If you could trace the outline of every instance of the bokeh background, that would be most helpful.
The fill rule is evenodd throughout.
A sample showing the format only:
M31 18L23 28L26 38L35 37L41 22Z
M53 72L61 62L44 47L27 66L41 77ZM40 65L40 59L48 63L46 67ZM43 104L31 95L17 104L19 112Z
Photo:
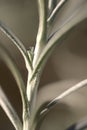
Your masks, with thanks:
M39 91L37 99L37 105L38 105L45 100L49 100L56 96L67 88L82 80L87 78L87 20L85 20L73 29L64 40L63 40L61 45L55 49L52 55L49 59L46 65L42 75L41 81L39 87ZM37 33L38 27L38 16L37 1L33 0L0 0L0 20L4 22L18 37L23 43L28 50L30 46L35 46L35 41ZM45 129L46 130L54 130L52 129L58 130L58 129L62 130L74 122L77 121L82 118L86 117L87 110L86 99L87 89L85 88L80 91L79 91L65 99L64 100L61 104L51 111L47 116L42 125L41 130ZM21 100L18 88L16 83L11 73L1 58L0 61L0 83L3 87L3 88L9 99L17 111L20 117L21 117L21 110L22 112L21 104ZM0 31L0 44L4 46L5 48L13 58L13 59L17 65L22 75L25 82L26 84L27 77L27 73L24 62L23 58L20 53L17 49L7 37ZM58 27L67 20L69 16L71 16L74 11L85 2L87 4L86 0L78 0L76 1L70 0L59 13L55 19L50 31L51 33L55 31L57 27ZM0 129L5 130L5 129L10 130L14 130L14 129L7 117L1 108L0 109Z

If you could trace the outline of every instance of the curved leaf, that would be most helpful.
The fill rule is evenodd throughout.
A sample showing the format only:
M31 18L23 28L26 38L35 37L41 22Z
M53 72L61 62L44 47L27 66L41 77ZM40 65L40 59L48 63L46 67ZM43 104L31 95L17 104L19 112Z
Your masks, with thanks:
M52 52L54 48L57 44L60 45L61 43L61 42L68 33L71 29L72 31L73 26L74 27L82 21L86 19L87 19L87 1L82 5L83 6L78 8L80 9L76 9L78 10L65 22L66 23L62 25L58 30L58 32L57 30L49 40L47 44L43 50L38 60L33 73L31 78L31 82L33 78L38 71L38 69L40 69L45 63L47 59L48 59Z
M58 12L67 1L68 0L60 0L59 2L54 9L47 20L48 23L51 23ZM54 1L53 0L53 2L54 2Z
M16 130L22 130L22 124L17 114L13 108L5 94L2 89L0 85L0 105L5 112L8 117L12 123Z
M57 0L53 1L55 0L48 0L48 17L50 15L57 4Z
M24 82L20 73L17 67L14 62L14 59L13 61L10 55L9 57L9 55L3 46L0 44L0 58L2 58L2 59L6 64L12 73L18 85L22 100L23 106L23 117L24 119L26 114L26 117L28 113L29 115L28 104L28 103L26 95L26 90Z
M87 86L87 79L86 79L82 81L72 87L65 91L57 97L55 98L51 101L46 101L48 102L45 101L39 108L36 112L36 115L33 117L36 117L32 120L34 120L34 124L31 126L38 129L39 126L40 128L41 123L44 119L47 113L54 107L55 107L55 105L59 104L61 101L63 99L67 96L71 94L72 93L73 93L77 90L84 87L87 87L86 84Z
M26 49L23 44L15 35L5 24L0 21L0 29L13 43L13 45L14 43L19 50L23 56L25 60L25 61L27 69L29 67L30 70L32 70L32 65L28 56L27 50ZM27 67L27 64L29 66Z
M86 87L87 83L87 79L84 80L73 86L72 87L65 91L57 97L55 98L49 103L48 104L45 108L45 109L42 110L40 114L42 114L48 111L57 104L64 98L77 90L81 88Z

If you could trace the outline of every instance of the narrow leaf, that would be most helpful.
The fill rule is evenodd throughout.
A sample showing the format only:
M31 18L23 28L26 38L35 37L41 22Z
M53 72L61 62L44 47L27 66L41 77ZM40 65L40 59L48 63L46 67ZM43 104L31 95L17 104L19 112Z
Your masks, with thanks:
M81 7L80 6L78 10L77 8L77 11L63 24L58 30L58 32L57 30L49 40L47 44L43 50L40 56L36 65L33 73L31 79L31 81L37 72L39 68L40 69L49 57L51 54L54 48L58 43L58 45L62 44L61 42L65 37L66 35L67 37L68 32L74 27L82 21L86 19L87 17L87 2L85 2Z
M49 102L50 101L45 102L40 106L36 112L36 116L35 114L34 118L35 116L34 120L34 124L32 124L32 127L36 128L37 130L39 126L40 128L41 123L46 115L50 110L51 109L54 107L55 107L55 105L59 104L61 101L63 99L67 96L73 93L79 89L85 87L87 87L87 79L86 79L82 81L72 87L65 91L57 97L53 99L53 100Z
M57 104L64 98L77 90L84 87L87 87L87 79L86 79L82 81L72 87L65 91L57 97L55 98L49 103L48 104L45 108L46 109L42 109L44 110L40 113L42 114L48 111Z
M12 73L16 81L19 88L19 90L21 95L23 106L23 119L27 117L24 116L27 116L29 113L29 109L28 111L29 107L28 109L28 103L27 99L26 94L25 84L21 75L14 61L10 55L9 57L9 52L8 54L6 50L0 43L0 58L2 58L2 59L6 64Z
M5 24L0 21L0 29L13 43L13 45L14 43L19 50L23 56L25 60L26 65L28 65L29 69L33 70L32 69L32 65L30 61L28 56L27 51L23 44L15 35Z
M68 0L60 0L59 2L54 9L47 20L48 23L51 23L58 12L67 1ZM54 2L54 1L53 0L53 2Z
M57 3L57 0L53 1L55 0L48 0L48 15L50 15L55 7Z
M22 130L22 124L17 114L10 103L2 89L0 85L0 105L5 112L8 117L12 123L16 130Z

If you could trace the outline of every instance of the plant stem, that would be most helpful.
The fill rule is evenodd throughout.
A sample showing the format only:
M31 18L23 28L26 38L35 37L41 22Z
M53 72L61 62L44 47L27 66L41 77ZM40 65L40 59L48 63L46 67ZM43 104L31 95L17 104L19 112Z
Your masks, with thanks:
M38 59L38 58L40 55L46 43L47 29L47 9L46 0L38 0L38 4L39 14L39 24L37 36L35 49L34 53L33 66L34 67Z
M38 69L36 74L32 81L30 81L31 78L37 62L40 55L43 50L44 47L46 43L47 29L47 7L46 2L47 4L46 0L38 0L39 17L39 26L37 36L35 49L34 53L33 62L32 60L33 66L33 71L29 71L28 79L27 84L27 95L29 103L30 103L31 108L32 112L34 107L35 107L35 102L37 90L39 83L39 77L38 79L40 72L40 70L38 73Z

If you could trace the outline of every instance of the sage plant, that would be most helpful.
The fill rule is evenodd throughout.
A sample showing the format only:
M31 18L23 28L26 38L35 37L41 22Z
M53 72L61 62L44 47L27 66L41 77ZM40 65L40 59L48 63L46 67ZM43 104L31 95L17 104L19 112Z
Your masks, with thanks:
M34 47L32 46L28 51L23 44L15 35L4 23L0 21L0 29L12 42L18 49L21 53L24 59L26 68L28 73L27 78L27 84L25 84L19 71L16 65L9 55L5 50L3 46L0 45L0 56L4 61L7 65L11 71L18 85L22 101L22 123L21 121L18 116L18 115L10 103L8 99L2 89L2 87L0 87L0 105L5 112L8 117L15 128L17 130L32 130L39 129L41 123L40 123L45 116L50 110L53 107L57 104L66 96L67 96L78 89L82 88L83 87L87 84L87 79L85 79L79 83L67 90L62 93L62 94L55 98L51 101L47 103L42 104L38 109L37 111L35 106L36 102L36 98L38 90L39 83L41 78L41 74L46 63L53 51L56 46L62 44L62 40L70 33L67 33L78 24L84 20L87 19L87 0L83 0L83 4L76 9L73 13L70 18L66 20L62 26L58 27L58 28L54 33L50 34L49 35L48 31L53 23L56 16L64 5L68 3L69 0L59 0L61 1L53 0L37 0L38 4L39 24L36 40Z

